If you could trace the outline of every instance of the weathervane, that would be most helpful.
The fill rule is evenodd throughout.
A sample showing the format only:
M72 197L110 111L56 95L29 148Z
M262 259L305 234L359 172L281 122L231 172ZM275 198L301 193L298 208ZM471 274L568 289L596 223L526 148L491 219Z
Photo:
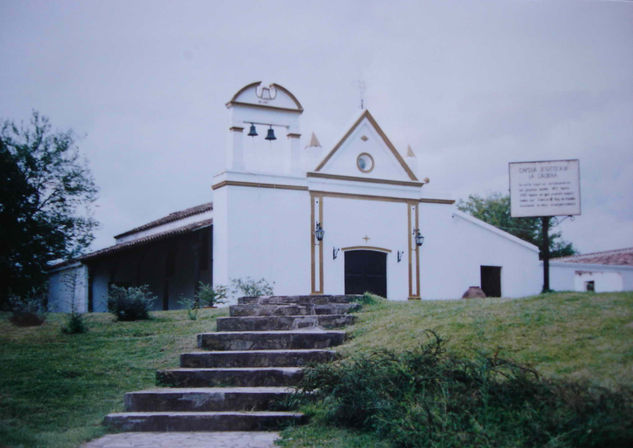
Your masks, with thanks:
M364 81L359 79L358 84L360 100L360 106L361 110L365 110L365 99L366 85Z

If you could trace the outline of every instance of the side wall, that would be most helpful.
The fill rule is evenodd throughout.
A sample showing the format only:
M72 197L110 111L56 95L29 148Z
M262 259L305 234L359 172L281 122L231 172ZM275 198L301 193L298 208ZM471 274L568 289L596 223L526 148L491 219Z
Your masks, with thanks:
M550 285L552 289L561 291L565 290L572 291L586 291L586 282L593 281L595 292L626 291L633 290L633 267L625 266L602 265L573 263L559 263L555 262L550 265Z
M48 311L53 312L61 312L68 313L72 311L82 313L88 311L88 270L85 265L75 264L64 268L50 274L48 282Z
M422 203L420 207L421 232L426 237L421 252L422 280L421 292L424 299L460 298L469 286L481 286L480 265L501 266L501 292L503 297L519 297L539 293L542 287L539 268L538 250L525 243L514 241L511 236L506 237L498 230L489 228L487 224L479 225L464 217L451 205Z

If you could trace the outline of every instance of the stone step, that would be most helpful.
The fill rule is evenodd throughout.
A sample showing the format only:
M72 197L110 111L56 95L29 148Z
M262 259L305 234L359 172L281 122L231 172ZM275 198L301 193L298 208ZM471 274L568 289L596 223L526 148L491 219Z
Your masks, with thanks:
M333 350L313 349L306 349L302 350L260 350L238 351L204 351L180 354L180 367L191 368L246 367L301 367L311 363L319 363L332 361L336 358L336 354Z
M114 413L106 416L104 423L111 428L120 431L134 432L139 431L155 432L182 431L249 431L276 430L292 424L300 424L306 419L302 413L288 412L272 412L268 411L250 412L234 412L142 412Z
M295 389L284 387L246 387L224 388L218 387L214 388L160 388L126 393L124 400L126 412L172 412L176 411L185 412L234 411L246 410L253 411L260 411L276 405L276 403L293 393Z
M256 316L234 317L223 317L217 318L217 330L222 332L229 331L245 331L290 330L315 327L332 328L339 328L344 326L353 324L356 318L354 315L344 314L322 314L320 315L288 316Z
M241 305L257 304L262 305L281 305L296 304L300 305L321 304L319 305L334 303L348 303L353 301L357 297L352 295L338 295L334 296L324 295L303 295L299 296L272 296L250 297L242 297L238 298L238 304Z
M220 332L198 334L198 348L212 350L235 350L239 351L246 350L305 349L314 349L325 348L342 344L346 335L345 331L313 329L313 330L277 331Z
M305 315L314 314L309 307L295 304L285 305L267 305L249 304L247 305L233 305L229 306L229 313L231 317L254 316L284 316Z
M302 379L303 369L296 367L259 367L257 368L182 368L159 370L156 375L158 385L170 387L284 387L294 386Z
M361 306L360 303L352 302L350 303L306 304L308 305L286 304L271 305L261 304L230 305L229 310L230 317L261 316L283 316L310 315L343 314L359 310Z

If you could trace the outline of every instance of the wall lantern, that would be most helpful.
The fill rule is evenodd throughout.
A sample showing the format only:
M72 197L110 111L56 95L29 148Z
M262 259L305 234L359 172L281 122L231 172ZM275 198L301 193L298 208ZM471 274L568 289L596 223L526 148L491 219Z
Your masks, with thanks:
M402 259L403 254L404 256L404 251L402 251L398 250L397 253L397 262L400 263Z
M424 241L424 236L422 235L421 234L419 229L415 229L413 233L415 236L415 242L418 247L423 245Z
M318 241L322 241L324 236L324 231L320 223L317 223L316 226L315 233L314 231L315 236Z
M340 248L337 248L333 247L333 251L332 254L333 260L336 259L340 250Z
M251 122L249 132L247 135L251 137L254 137L258 135L257 130L256 132L256 128L253 122L252 124Z

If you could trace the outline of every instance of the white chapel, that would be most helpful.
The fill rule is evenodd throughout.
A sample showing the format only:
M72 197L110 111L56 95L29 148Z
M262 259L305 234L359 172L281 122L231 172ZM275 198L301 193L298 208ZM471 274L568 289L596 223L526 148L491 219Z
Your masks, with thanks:
M290 91L280 85L255 82L240 89L226 104L229 117L225 164L211 180L212 202L173 213L114 237L115 245L50 268L49 308L64 311L71 295L84 310L105 311L109 285L147 284L158 298L157 309L176 308L179 296L193 294L199 281L225 286L237 278L265 279L274 285L275 295L363 293L368 290L392 300L460 298L471 285L481 287L488 296L516 297L539 293L541 285L537 247L457 210L452 199L427 194L423 160L417 161L410 149L398 150L368 110L362 110L339 140L331 147L321 147L315 134L303 134L300 125L303 106ZM76 275L75 291L69 292L63 278Z

